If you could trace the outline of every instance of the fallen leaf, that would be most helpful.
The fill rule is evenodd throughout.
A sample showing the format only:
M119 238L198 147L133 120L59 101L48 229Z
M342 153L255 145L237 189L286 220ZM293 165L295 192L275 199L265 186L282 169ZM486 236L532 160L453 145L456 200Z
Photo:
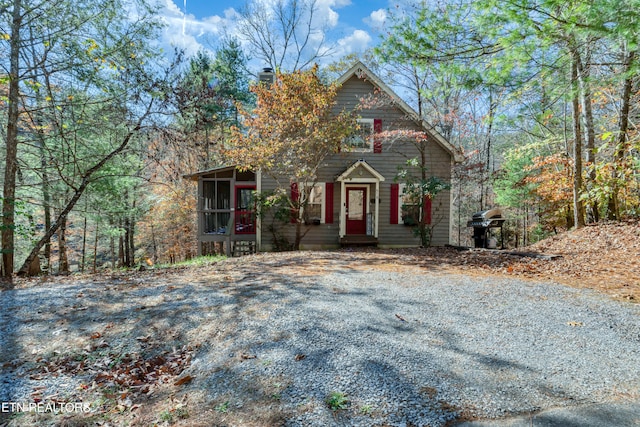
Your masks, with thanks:
M294 358L296 361L300 361L304 359L307 356L304 354L296 354Z
M178 386L189 383L190 382L195 378L189 375L184 375L186 376L179 378L176 382L175 380L174 385Z

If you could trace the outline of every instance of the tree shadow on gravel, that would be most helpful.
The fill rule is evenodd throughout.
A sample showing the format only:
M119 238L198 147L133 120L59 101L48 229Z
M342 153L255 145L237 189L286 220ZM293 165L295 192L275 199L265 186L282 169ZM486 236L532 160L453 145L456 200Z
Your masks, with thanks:
M497 399L491 408L505 408L500 394L507 394L506 401L528 401L527 388L517 388L522 378L536 382L539 397L554 392L557 398L572 394L539 377L541 373L498 348L495 352L467 345L469 330L486 321L473 310L492 310L482 304L465 311L442 305L428 289L418 299L402 289L417 288L420 282L386 284L388 258L375 255L376 264L385 267L369 287L365 261L357 268L339 252L312 263L305 254L253 262L243 260L194 271L191 275L152 273L134 276L135 281L117 278L54 287L36 299L37 289L18 290L15 314L16 324L27 325L34 334L14 336L15 360L27 369L23 374L9 367L16 388L28 394L41 383L52 389L68 378L71 386L64 399L91 400L98 415L115 424L150 425L170 420L175 425L205 425L288 426L404 423L442 425L446 422L486 415L473 406L484 399ZM120 384L109 376L116 393L100 380L103 371L120 374L135 367L122 355L153 367L157 356L176 363L179 369L164 372L146 393L135 393L135 383ZM345 410L331 410L325 400L331 392L344 392L351 402ZM438 322L427 314L440 310ZM40 378L25 384L28 375ZM55 390L44 390L43 397ZM76 389L84 384L89 390ZM409 282L412 275L402 276Z

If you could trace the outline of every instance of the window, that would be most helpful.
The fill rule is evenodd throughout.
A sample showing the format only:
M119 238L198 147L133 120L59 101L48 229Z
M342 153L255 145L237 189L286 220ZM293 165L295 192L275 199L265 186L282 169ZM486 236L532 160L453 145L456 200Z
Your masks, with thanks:
M302 218L307 225L316 224L332 224L334 220L334 200L333 196L334 190L334 182L328 182L326 183L317 183L311 188L307 187L309 192L308 195L307 206L302 209ZM299 200L299 189L303 187L295 182L291 184L291 198L294 200ZM296 223L298 219L298 211L292 208L291 215L291 223Z
M372 152L374 143L374 119L358 119L357 122L360 128L350 136L345 139L345 144L351 151L362 152Z
M396 218L400 224L411 225L418 225L424 218L425 224L431 224L431 216L432 202L430 198L425 196L422 205L420 202L420 196L416 194L410 194L406 184L398 184L398 198Z
M324 189L325 185L324 183L316 183L310 190L308 198L308 201L303 213L303 217L306 224L320 224L325 222L324 214L325 208L325 193Z
M404 225L415 225L419 223L420 219L420 209L419 202L414 195L409 194L409 190L406 184L399 184L399 194L400 200L398 204L399 211L398 216Z

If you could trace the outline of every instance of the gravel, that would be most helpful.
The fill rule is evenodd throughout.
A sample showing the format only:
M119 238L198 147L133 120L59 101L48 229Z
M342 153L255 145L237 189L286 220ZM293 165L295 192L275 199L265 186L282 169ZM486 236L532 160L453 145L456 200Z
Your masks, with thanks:
M26 353L40 354L34 342L58 331L59 316L47 320L48 314L68 307L71 314L78 294L107 297L111 309L91 307L67 322L64 330L72 342L75 329L81 325L87 332L116 319L124 320L140 305L161 309L174 328L181 327L187 340L201 344L187 372L195 378L186 392L205 395L211 406L228 400L231 414L248 408L257 394L270 399L282 416L280 423L289 426L321 426L334 425L443 426L456 420L504 417L548 408L640 399L640 305L615 301L593 291L552 284L491 277L475 277L414 269L390 271L373 267L329 269L326 274L310 274L291 266L289 273L248 274L223 283L215 271L195 282L178 284L156 281L122 289L92 282L8 291L1 294L0 341L4 365L0 374L0 402L29 399L34 387L73 391L85 379L65 376L29 379L30 363L11 365L12 352L20 348ZM331 410L325 400L333 393L342 393L348 401L346 409ZM216 330L203 328L214 321ZM20 342L26 335L33 341Z

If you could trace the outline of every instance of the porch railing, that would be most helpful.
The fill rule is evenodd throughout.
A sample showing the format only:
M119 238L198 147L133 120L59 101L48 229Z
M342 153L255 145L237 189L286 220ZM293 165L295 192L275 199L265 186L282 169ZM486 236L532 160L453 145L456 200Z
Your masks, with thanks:
M367 213L366 218L366 235L368 236L372 236L374 235L373 228L374 230L373 213Z
M256 217L255 212L251 211L235 211L235 234L255 234L256 230L256 226L255 225L256 221Z

